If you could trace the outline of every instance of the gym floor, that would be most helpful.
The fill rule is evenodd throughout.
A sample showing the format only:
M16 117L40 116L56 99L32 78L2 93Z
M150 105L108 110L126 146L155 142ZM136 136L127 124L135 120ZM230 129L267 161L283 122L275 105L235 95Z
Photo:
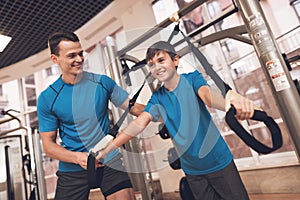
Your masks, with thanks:
M300 194L250 194L250 200L300 200ZM171 193L164 193L163 196L163 200L181 200L180 194L177 192L173 192ZM100 194L99 190L94 190L96 191L91 192L89 198L89 200L98 200L102 200L100 197L100 199L99 198L99 194L102 198L101 192Z
M248 196L250 196L250 200L300 200L300 194L252 194ZM163 200L181 200L180 195L179 193L165 193L163 196Z

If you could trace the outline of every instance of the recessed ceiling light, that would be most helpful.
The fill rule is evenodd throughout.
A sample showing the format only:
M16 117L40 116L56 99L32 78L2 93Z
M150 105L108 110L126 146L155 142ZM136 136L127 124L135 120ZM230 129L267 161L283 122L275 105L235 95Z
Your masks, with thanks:
M11 40L12 38L8 36L2 35L0 33L0 52L2 52Z
M193 1L194 0L183 0L187 3L189 3Z

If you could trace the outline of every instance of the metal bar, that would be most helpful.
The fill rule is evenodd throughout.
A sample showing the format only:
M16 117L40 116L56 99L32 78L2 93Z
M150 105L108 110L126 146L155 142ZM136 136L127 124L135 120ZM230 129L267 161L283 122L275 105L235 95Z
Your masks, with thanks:
M3 118L5 119L0 119L0 124L1 124L14 120L20 121L18 119L14 118L5 118L7 119Z
M258 0L247 1L243 0L236 0L237 5L241 13L241 15L246 26L253 44L256 53L260 62L265 75L282 117L296 148L296 153L299 159L300 151L300 111L300 100L299 95L283 58L270 28L260 4Z
M19 127L5 131L0 132L0 138L8 134L9 133L19 130L23 129L24 130L28 130L24 127Z
M137 46L145 41L161 30L161 28L164 28L168 26L174 22L169 18L167 18L159 24L155 26L145 33L139 37L135 40L130 43L125 47L117 52L118 56L120 57ZM201 5L207 1L208 0L197 0L193 1L189 4L180 10L178 12L178 16L181 17L187 14L197 7Z
M141 157L137 156L127 156L127 152L141 153L140 152L140 151L137 140L135 137L128 142L124 145L126 147L126 151L123 152L123 155L125 166L132 181L133 185L135 191L141 191L142 193L142 198L148 200L146 199L150 199L150 192L148 188L146 178L144 173L143 175L143 166L142 162ZM109 55L111 71L114 75L114 80L118 80L117 84L123 88L127 88L125 83L121 77L121 64L119 59L116 58L118 58L115 44L112 38L107 38L107 46ZM119 109L114 109L115 107L114 106L112 111L115 115L113 116L117 119L120 118L121 114L121 110Z
M5 159L6 167L7 183L7 196L9 200L14 200L15 198L14 191L14 187L13 174L11 168L12 167L10 161L11 157L10 159L10 146L6 145L8 146L5 146Z
M33 146L34 160L36 168L36 173L37 187L35 191L38 197L38 200L45 200L47 199L46 182L45 184L44 173L43 163L41 145L40 141L40 137L37 131L37 129L32 130L34 131L28 131L28 134L31 134L33 142L32 141Z
M191 38L197 35L210 27L216 23L217 23L234 13L238 11L237 7L235 5L231 5L233 6L228 7L225 11L216 17L211 20L207 23L199 27L188 34L186 36ZM180 40L174 44L172 45L177 46L185 41L186 40L182 39ZM220 30L220 34L223 34L222 30L221 32Z
M207 23L201 26L194 30L190 33L189 32L188 37L195 37L193 36L197 35L210 27L215 24L221 21L227 17L238 11L238 10L234 3L233 5L232 5L226 9L219 15L215 17Z
M235 39L239 41L247 43L252 45L250 38L247 38L240 35L241 34L243 34L248 33L246 28L243 24L242 26L239 26L216 32L209 35L201 38L198 40L201 45L205 45L213 42L218 41L225 38L230 38Z

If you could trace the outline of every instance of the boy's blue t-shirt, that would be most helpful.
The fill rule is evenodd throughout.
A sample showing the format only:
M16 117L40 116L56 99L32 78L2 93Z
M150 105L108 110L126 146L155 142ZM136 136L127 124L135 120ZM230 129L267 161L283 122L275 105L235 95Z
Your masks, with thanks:
M39 124L39 132L45 132L59 130L59 135L61 139L61 145L65 148L71 151L82 152L87 152L97 144L110 130L110 124L108 110L109 99L117 107L121 105L128 97L128 93L121 88L110 78L104 75L100 75L87 72L83 72L83 76L81 80L74 85L72 84L66 84L60 76L54 83L41 93L38 99L38 103L37 108ZM59 161L59 171L79 171L84 169L80 165ZM118 154L118 150L116 150L107 155L105 162L109 161Z
M162 117L180 157L182 169L186 174L195 175L205 174L218 171L224 168L232 161L233 157L228 147L214 123L212 118L205 105L198 95L198 90L201 86L208 85L203 76L197 71L194 72L180 75L180 80L176 88L172 91L168 91L166 88L162 87L152 94L151 98L147 104L145 111L151 114L153 118L153 121L157 121L159 117Z

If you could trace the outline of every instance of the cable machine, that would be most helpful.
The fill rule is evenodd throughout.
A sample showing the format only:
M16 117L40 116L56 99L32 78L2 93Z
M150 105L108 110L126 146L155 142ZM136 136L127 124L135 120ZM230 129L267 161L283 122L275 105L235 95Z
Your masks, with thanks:
M233 5L224 11L221 15L196 29L187 35L189 38L195 36L204 30L234 13L240 12L244 21L245 25L240 26L221 31L201 39L201 41L193 41L202 45L203 45L228 37L248 44L253 45L264 72L282 116L295 145L298 156L300 152L299 118L300 106L300 99L296 88L291 78L285 63L275 41L258 0L250 1L236 0ZM116 51L110 56L111 60L116 64L118 72L121 70L120 63L116 57L122 60L122 57L125 57L127 52L131 50L156 34L161 30L169 25L174 21L171 16L142 35L117 52ZM183 16L204 3L208 0L195 0L179 11L176 14L179 19ZM177 42L174 46L181 44L185 40L183 39ZM131 142L131 148L136 148L136 144ZM279 77L274 75L280 71ZM248 33L250 37L244 36L244 34ZM144 184L143 181L138 181L138 183ZM139 180L144 180L140 176ZM187 51L184 48L182 52ZM124 83L119 85L124 86ZM147 194L143 199L148 196Z
M300 142L299 125L300 99L295 85L291 77L287 67L268 24L258 0L248 1L236 0L232 6L225 10L222 14L196 29L187 35L189 37L193 37L205 30L209 27L236 12L240 12L244 21L245 25L239 26L225 30L220 31L194 42L203 45L228 37L248 44L253 45L266 77L279 108L279 110L284 121L292 138L296 148L296 153L299 158L300 152ZM131 50L151 37L158 32L172 23L174 17L173 15L142 35L118 52L118 56L121 57ZM174 15L180 19L180 18L198 6L208 1L206 0L195 0L179 11ZM184 38L173 45L176 46L184 42ZM244 36L247 32L250 37Z
M3 162L0 162L0 167L5 169L5 176L2 176L0 180L0 199L15 200L46 200L46 192L43 167L42 162L40 142L39 136L36 131L22 125L22 121L11 112L17 112L11 109L6 111L0 111L4 118L0 119L0 125L15 121L17 122L17 127L4 130L0 130L0 153L4 153Z

